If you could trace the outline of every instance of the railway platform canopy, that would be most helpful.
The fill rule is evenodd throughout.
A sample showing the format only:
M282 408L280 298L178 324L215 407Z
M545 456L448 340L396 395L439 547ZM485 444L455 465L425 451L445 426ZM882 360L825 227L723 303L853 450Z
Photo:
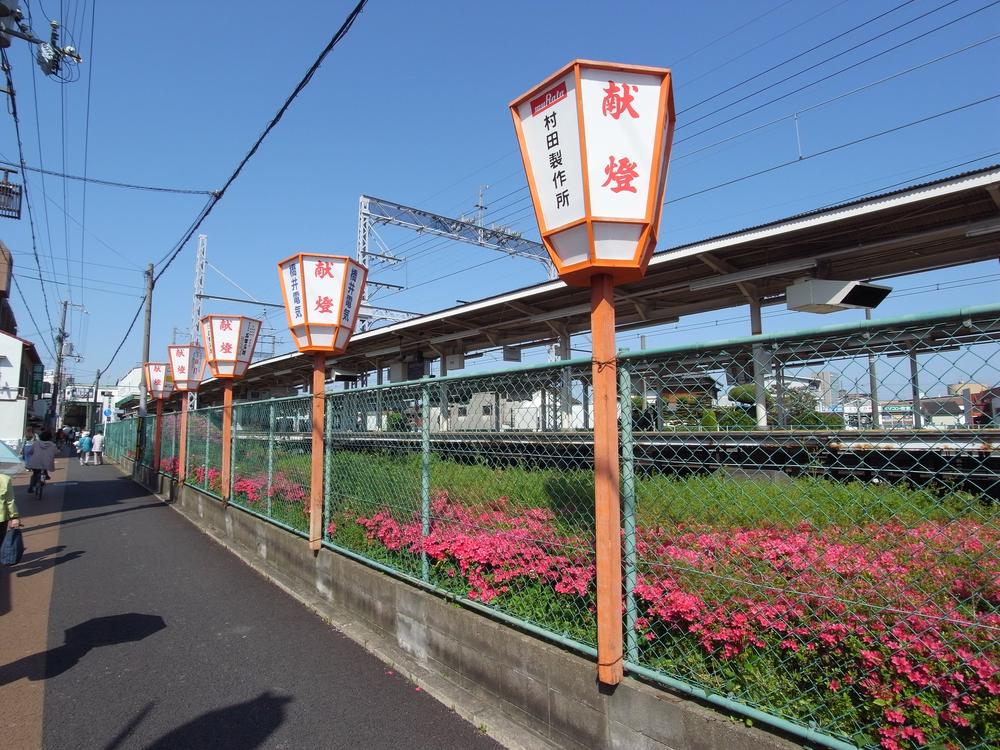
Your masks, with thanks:
M873 281L1000 258L1000 165L996 165L808 212L656 253L643 280L620 287L615 303L619 331L675 321L684 316L747 305L772 305L784 303L788 285L802 278ZM570 335L589 330L589 291L553 280L431 313L354 335L349 352L327 360L333 372L350 375L378 371L400 361L422 362L503 347L519 349L566 341ZM254 363L246 373L242 389L296 387L307 382L311 366L310 357L293 352ZM199 396L210 404L221 397L221 383L211 378L202 384Z

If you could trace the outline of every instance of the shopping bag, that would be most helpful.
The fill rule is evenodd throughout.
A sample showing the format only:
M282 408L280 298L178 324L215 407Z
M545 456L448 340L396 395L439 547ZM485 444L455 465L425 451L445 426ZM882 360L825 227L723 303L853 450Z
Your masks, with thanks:
M2 544L0 544L0 564L9 566L16 565L20 562L24 551L24 545L20 528L8 528L4 537Z

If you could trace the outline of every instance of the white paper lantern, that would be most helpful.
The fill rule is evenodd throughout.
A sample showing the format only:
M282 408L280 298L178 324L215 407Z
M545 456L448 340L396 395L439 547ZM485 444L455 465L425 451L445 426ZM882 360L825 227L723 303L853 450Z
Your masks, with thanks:
M675 119L670 70L577 59L510 104L542 240L562 279L572 285L588 285L593 274L611 274L616 284L641 279L656 243Z
M153 398L158 400L170 398L174 390L174 382L168 363L148 362L144 366L147 390Z
M201 346L190 344L186 345L168 345L168 357L171 373L173 377L175 391L197 391L200 383L204 376L205 366L204 350Z
M245 316L233 315L208 315L201 318L202 340L204 344L205 360L215 378L238 378L244 375L251 361L262 322Z
M278 266L288 323L298 349L303 352L328 352L336 354L345 351L356 324L367 276L367 267L346 256L300 253L281 261Z

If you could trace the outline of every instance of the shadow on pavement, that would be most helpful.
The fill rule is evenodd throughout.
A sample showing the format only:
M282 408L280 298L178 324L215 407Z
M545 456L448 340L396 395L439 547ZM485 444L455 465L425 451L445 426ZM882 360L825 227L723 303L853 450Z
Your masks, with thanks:
M267 739L285 720L285 706L292 701L291 697L274 695L267 691L252 700L209 712L173 730L148 746L145 750L185 750L210 747L214 750L252 750L262 745Z
M165 628L166 624L160 616L134 613L128 613L91 619L65 630L64 645L25 657L0 668L0 685L11 683L23 677L36 682L57 676L69 670L94 648L139 641Z
M159 508L164 505L158 501L157 502L140 505L131 506L115 510L63 519L44 524L31 524L30 529L32 531L46 528L54 526L62 526L75 523L137 510L152 508Z
M59 565L76 559L85 553L81 550L76 550L58 557L54 554L65 549L64 544L34 553L26 553L19 564L13 569L18 578L26 577L40 573Z

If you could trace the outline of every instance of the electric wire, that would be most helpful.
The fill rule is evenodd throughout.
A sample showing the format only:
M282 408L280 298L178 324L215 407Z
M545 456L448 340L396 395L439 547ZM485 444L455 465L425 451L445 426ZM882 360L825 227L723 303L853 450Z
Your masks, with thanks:
M662 205L669 205L765 174L796 164L816 158L878 138L961 111L992 101L1000 98L1000 93L993 95L915 120L875 133L784 162L759 170L665 201Z
M21 289L16 275L12 275L12 279L16 290L28 314L29 318L34 326L36 333L41 334L40 326L35 319L31 307L28 303ZM41 340L47 351L50 357L54 360L55 356L48 342L47 338L43 335ZM48 332L49 336L52 332L51 327Z
M788 92L745 110L722 121L709 126L675 141L675 145L725 125L770 105L787 98L885 55L971 17L1000 3L1000 0L993 1L961 16L896 44L882 51L832 72ZM765 87L700 117L688 121L676 127L676 132L711 115L722 111L757 94L767 90L808 70L817 66L813 65L770 86ZM951 0L950 4L957 0Z
M156 265L161 266L154 276L154 284L163 275L180 253L188 241L208 216L213 208L223 197L228 189L239 176L246 165L257 152L265 139L281 120L292 103L305 88L328 55L348 33L367 3L367 0L359 1L330 40L242 159L222 187L211 195L181 239ZM126 332L106 366L101 371L107 372L128 339L144 306L140 304Z
M16 99L9 59L5 49L0 48L0 58L5 76L8 90L11 115L14 122L20 162L23 169L24 159L24 151L20 128L20 123L16 105ZM23 186L23 196L28 212L32 241L32 246L37 267L40 275L42 274L41 263L38 253L37 240L27 181ZM53 329L48 300L44 282L40 283L46 317L50 329Z
M75 175L32 166L26 165L22 168L27 171L61 178L65 180L71 180L91 184L143 191L175 194L212 196L217 191L202 189L192 189L145 185L92 177ZM0 161L0 164L11 166L19 166L7 161Z
M860 29L877 21L915 2L915 0L906 0L898 5L870 18L807 49L783 60L701 100L687 107L684 111L689 111L709 102L778 69ZM945 5L953 4L959 0L950 0ZM934 12L945 6L940 6L929 12Z
M91 118L92 88L95 43L94 36L96 21L96 1L91 14L90 37L90 47L88 51L88 67L84 140L82 202L80 236L80 267L81 279L86 266L85 256L86 242L87 194L87 177L89 158L89 134ZM86 7L84 7L84 21L86 17Z

